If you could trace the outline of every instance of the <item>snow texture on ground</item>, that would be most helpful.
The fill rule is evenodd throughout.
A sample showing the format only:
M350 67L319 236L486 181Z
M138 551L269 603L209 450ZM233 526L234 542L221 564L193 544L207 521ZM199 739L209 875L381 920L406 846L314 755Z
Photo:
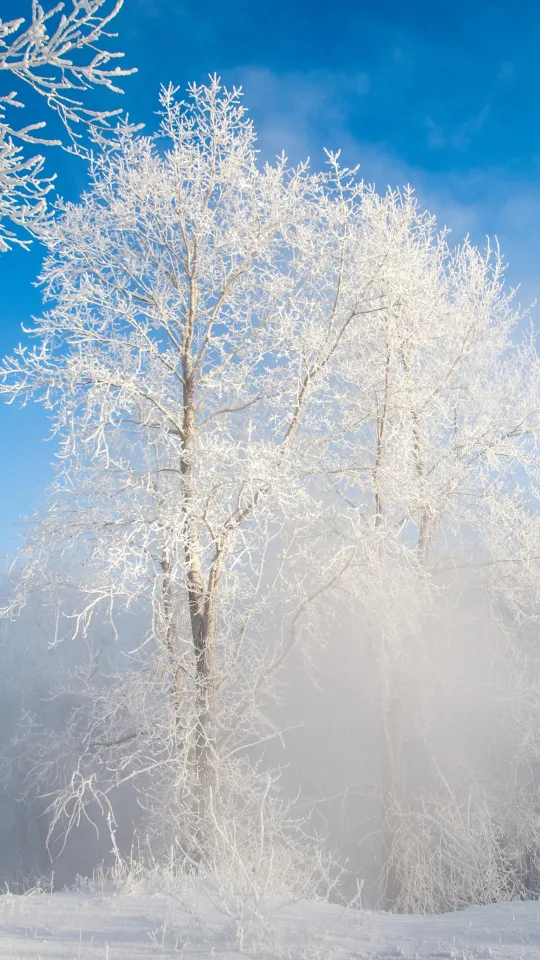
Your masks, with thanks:
M461 912L432 917L396 916L355 911L306 902L270 905L265 911L265 923L247 931L242 951L236 938L237 923L231 903L227 906L215 898L125 895L102 896L80 893L0 896L0 957L12 960L163 960L177 956L189 960L236 960L241 957L268 960L334 960L376 958L380 960L442 960L449 957L459 960L530 960L540 958L540 911L538 902L510 903L470 908Z

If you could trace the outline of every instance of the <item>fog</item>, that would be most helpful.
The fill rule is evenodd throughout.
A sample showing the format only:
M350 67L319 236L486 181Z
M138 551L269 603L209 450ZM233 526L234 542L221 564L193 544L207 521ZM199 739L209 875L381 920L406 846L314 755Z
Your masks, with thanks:
M445 857L453 856L456 873L467 871L481 849L486 856L486 870L493 868L491 847L512 847L508 862L519 862L524 889L537 894L536 837L537 748L535 691L537 656L524 628L511 632L478 576L449 578L421 630L392 662L373 621L369 624L352 609L329 604L319 611L318 640L294 651L281 674L278 700L267 707L279 735L250 755L269 769L281 768L281 788L309 818L313 830L323 834L343 869L336 895L350 899L360 890L363 906L384 906L387 881L382 873L388 845L390 793L402 805L395 811L404 833L401 852L420 887L427 881L426 855L438 855L443 876L448 868ZM28 889L38 878L58 889L112 861L110 825L96 805L88 807L88 818L74 824L66 841L59 827L48 838L50 792L39 783L25 793L35 727L27 742L22 735L31 714L47 731L61 730L77 699L77 676L98 664L103 680L145 628L143 620L130 615L119 619L117 637L104 621L85 642L63 638L51 649L50 638L59 632L53 612L35 598L16 621L4 624L2 643L2 698L0 706L3 765L0 823L1 882L16 890ZM136 793L126 785L114 794L115 842L123 853L130 854L146 828ZM389 782L389 736L401 755ZM388 732L389 706L394 715L395 730ZM498 878L487 895L496 899ZM457 862L460 848L467 863ZM450 845L445 830L454 836Z

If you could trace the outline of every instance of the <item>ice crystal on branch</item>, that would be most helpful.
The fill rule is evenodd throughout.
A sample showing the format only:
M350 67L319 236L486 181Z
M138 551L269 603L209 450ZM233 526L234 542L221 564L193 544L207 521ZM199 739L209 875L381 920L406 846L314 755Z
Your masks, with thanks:
M69 4L59 3L49 9L32 0L30 23L23 17L9 21L0 21L0 77L3 76L5 93L0 93L0 250L7 251L14 243L27 247L29 240L24 233L44 218L47 207L47 196L53 186L54 176L44 176L44 157L32 149L38 145L61 145L61 139L47 137L45 133L46 120L41 119L28 124L18 124L16 114L26 106L22 98L24 86L28 86L43 99L46 109L56 112L69 138L70 149L81 152L81 127L91 125L97 130L105 128L120 110L97 110L87 105L87 93L99 86L121 94L117 81L135 71L112 64L124 54L103 49L102 41L115 36L109 32L109 26L123 6L123 0L69 0ZM15 81L21 86L17 91L8 89Z

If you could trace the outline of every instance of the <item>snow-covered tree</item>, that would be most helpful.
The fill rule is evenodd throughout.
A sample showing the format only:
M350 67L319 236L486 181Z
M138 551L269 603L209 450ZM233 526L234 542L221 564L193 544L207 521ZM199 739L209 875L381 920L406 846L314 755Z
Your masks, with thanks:
M24 17L0 22L0 78L4 80L0 101L0 250L6 251L14 244L28 246L26 230L38 224L46 214L46 198L53 186L54 177L45 175L43 156L33 149L39 145L61 145L59 137L47 137L44 132L46 121L40 119L21 125L16 122L15 113L25 107L19 92L10 88L13 83L28 87L46 103L47 109L56 112L69 136L72 149L81 151L81 126L92 124L97 129L104 127L119 111L97 110L87 105L86 92L100 86L119 93L118 81L134 71L111 64L124 54L101 48L103 40L111 36L109 26L123 5L123 0L70 0L69 9L61 2L47 9L36 0L32 0L29 21Z
M313 467L313 444L321 454L334 439L339 411L334 360L345 348L365 309L355 286L354 248L348 248L348 231L364 187L332 160L330 174L310 175L305 166L289 171L284 160L258 168L253 131L235 92L223 91L218 82L190 89L189 104L176 104L171 89L162 92L163 120L158 140L122 133L93 167L93 185L81 204L63 206L45 234L51 253L42 278L52 308L32 329L40 345L5 362L5 390L11 397L37 396L50 411L61 442L58 475L48 509L27 542L31 561L21 574L23 591L45 580L80 635L108 611L112 620L134 609L144 610L129 645L132 670L100 691L77 770L55 807L76 817L90 796L102 801L123 780L139 779L160 822L175 821L178 844L192 858L209 857L223 830L217 808L227 804L225 769L242 770L246 749L273 734L258 713L287 654L307 625L316 599L331 590L353 554L348 543L328 550L331 535L321 524L332 490ZM74 718L68 735L80 735Z
M350 514L358 542L370 544L371 576L357 582L357 599L370 623L371 649L381 694L380 732L382 743L381 795L385 901L388 907L436 909L444 882L439 875L431 902L426 892L441 860L414 839L415 827L433 837L435 808L448 821L447 785L436 755L430 759L429 729L447 694L441 669L445 643L453 640L441 621L435 637L428 627L448 606L442 598L450 590L455 605L466 586L475 589L483 623L491 630L494 659L500 656L502 620L505 624L508 677L523 676L522 649L524 619L538 617L538 552L537 548L540 402L540 364L534 339L504 282L504 265L498 249L481 251L468 240L451 248L446 232L438 233L434 218L421 210L411 192L365 195L363 206L363 255L371 265L367 272L374 309L363 325L356 357L351 353L349 375L360 388L350 395L351 455L344 494L356 509ZM469 877L459 892L457 849L474 845L461 836L443 864L452 905L465 902L471 891ZM521 685L514 709L506 709L505 730L522 723L522 697L528 697ZM423 741L430 784L418 782L418 763L410 759ZM518 750L516 732L514 769L532 760ZM524 807L522 795L506 794L507 804ZM485 897L500 896L502 888L489 888L484 870ZM495 806L500 827L501 790L494 786ZM394 572L396 551L400 551L399 576ZM460 691L450 688L456 710ZM502 697L499 677L492 696ZM416 801L432 818L423 820ZM428 802L414 795L427 789ZM404 842L405 824L413 825ZM490 605L481 597L487 590ZM477 782L470 787L477 797Z

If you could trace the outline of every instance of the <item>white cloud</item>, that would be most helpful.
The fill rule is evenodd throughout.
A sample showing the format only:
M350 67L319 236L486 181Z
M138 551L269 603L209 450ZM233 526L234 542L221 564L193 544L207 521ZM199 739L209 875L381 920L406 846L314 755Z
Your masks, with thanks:
M359 162L361 175L380 190L409 184L415 189L421 203L437 216L440 225L449 227L456 243L467 234L481 246L488 235L498 237L509 264L508 279L512 285L521 284L520 298L525 304L540 297L540 240L536 226L540 219L540 188L530 181L516 179L503 169L494 167L485 169L456 167L444 171L413 164L393 153L390 146L359 137L352 131L351 117L359 98L368 95L373 78L361 73L350 75L344 72L318 71L277 74L265 68L241 67L224 80L243 83L246 104L255 118L262 157L271 158L284 149L292 164L309 157L314 167L320 167L324 161L323 148L342 149L342 160L352 167ZM438 164L445 159L444 150L450 150L449 159L487 122L490 107L487 103L479 112L458 127L446 131L432 121L432 135L441 139L436 159Z

